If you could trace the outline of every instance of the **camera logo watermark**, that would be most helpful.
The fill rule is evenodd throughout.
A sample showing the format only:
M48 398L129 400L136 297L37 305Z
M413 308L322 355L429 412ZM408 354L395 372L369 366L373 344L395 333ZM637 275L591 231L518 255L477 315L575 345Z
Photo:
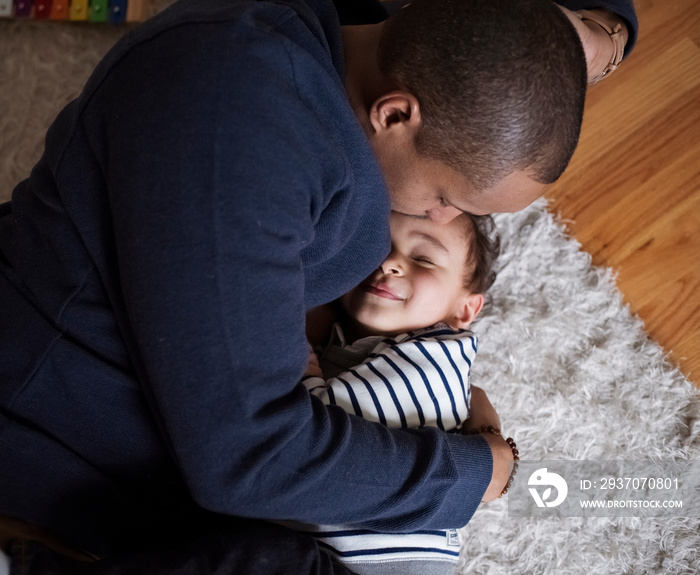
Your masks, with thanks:
M568 486L564 478L558 474L553 472L548 472L546 467L537 470L531 474L528 483L530 493L538 507L557 507L566 499L568 492ZM553 487L556 491L556 498L550 501ZM541 497L537 488L546 486Z

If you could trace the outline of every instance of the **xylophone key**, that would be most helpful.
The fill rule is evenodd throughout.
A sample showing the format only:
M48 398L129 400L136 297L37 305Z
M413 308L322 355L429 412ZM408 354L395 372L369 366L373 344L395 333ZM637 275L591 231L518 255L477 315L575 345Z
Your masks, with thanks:
M68 4L69 0L53 0L51 6L49 18L53 20L63 20L68 18Z
M69 20L76 21L84 21L88 19L88 6L89 8L88 0L71 0L69 7Z
M127 6L127 0L111 0L110 5L109 14L109 18L110 22L116 24L120 24L126 22Z
M89 20L92 22L106 22L108 18L108 0L91 0L89 11Z
M52 0L35 0L34 9L34 19L48 19L50 15L51 11Z
M13 4L12 0L0 0L0 18L7 18L12 16L13 10Z
M31 0L15 0L15 7L14 14L15 18L29 17L31 14L32 5Z
M146 19L145 0L128 0L127 5L127 11L126 22L138 22L142 21Z

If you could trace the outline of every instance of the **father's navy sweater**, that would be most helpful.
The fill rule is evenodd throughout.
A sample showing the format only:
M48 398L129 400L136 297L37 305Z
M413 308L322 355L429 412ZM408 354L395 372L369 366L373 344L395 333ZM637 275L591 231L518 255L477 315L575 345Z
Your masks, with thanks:
M312 399L300 382L308 358L304 330L306 309L335 299L369 274L389 251L387 194L367 140L347 101L343 86L340 32L332 4L319 0L240 1L186 0L132 32L102 61L80 97L62 112L47 134L45 152L29 178L16 187L11 202L0 206L0 513L47 527L97 555L129 551L198 526L208 511L232 516L360 525L394 531L462 526L470 519L490 479L491 454L483 438L444 434L436 430L389 430Z

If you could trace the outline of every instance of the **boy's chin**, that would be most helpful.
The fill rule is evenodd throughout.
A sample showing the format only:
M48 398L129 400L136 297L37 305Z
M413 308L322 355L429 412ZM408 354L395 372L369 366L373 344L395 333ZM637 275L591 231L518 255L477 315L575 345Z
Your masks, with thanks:
M362 333L365 336L378 335L390 337L405 333L413 330L414 328L403 325L399 323L383 322L372 321L367 323L358 324L358 331Z
M372 317L369 321L365 322L356 320L352 322L356 334L360 337L377 336L375 335L388 336L395 335L395 333L392 324L377 321L376 317Z

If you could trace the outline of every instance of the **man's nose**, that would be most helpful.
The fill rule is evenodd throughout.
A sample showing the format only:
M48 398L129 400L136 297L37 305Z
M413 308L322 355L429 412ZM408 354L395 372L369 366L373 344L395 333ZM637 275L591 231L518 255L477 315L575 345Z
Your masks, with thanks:
M452 206L441 206L433 208L427 211L427 216L432 220L440 224L445 224L450 222L462 213L462 211Z

